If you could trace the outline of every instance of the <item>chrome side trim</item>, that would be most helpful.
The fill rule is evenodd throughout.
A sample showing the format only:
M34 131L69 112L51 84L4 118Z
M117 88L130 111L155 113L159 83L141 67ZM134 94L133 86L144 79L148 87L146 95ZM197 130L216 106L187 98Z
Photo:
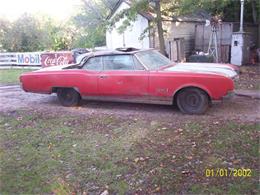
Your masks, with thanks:
M170 98L165 98L165 102L164 100L158 100L154 99L154 100L149 99L149 97L122 97L104 96L82 96L82 99L86 100L101 101L119 102L136 103L153 104L168 105L172 105L172 99Z

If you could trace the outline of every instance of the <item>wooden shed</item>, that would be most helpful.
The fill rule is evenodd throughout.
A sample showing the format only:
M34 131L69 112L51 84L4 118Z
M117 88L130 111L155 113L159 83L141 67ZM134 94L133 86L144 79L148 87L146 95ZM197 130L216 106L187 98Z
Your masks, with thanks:
M163 22L164 26L164 30L166 30L165 40L166 42L166 49L170 59L174 61L185 61L187 57L191 55L192 51L194 51L195 47L195 33L196 25L201 25L205 24L205 21L210 18L209 14L203 11L199 11L192 14L181 16L171 18L171 20L164 20Z

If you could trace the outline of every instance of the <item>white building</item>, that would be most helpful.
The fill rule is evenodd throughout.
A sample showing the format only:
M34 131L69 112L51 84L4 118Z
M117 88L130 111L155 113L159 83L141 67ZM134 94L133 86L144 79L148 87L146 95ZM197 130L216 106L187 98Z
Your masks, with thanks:
M106 33L106 45L108 49L113 49L123 47L147 48L150 48L150 44L149 35L144 38L145 39L139 40L140 36L144 31L146 29L149 27L149 23L152 18L152 16L148 14L144 13L138 13L136 20L121 34L118 32L117 28L122 25L123 19L116 23L114 28L111 30L107 30ZM110 15L109 19L113 18L116 15L123 10L126 9L130 8L131 4L128 0L123 0L118 2L116 6L114 8L111 15Z

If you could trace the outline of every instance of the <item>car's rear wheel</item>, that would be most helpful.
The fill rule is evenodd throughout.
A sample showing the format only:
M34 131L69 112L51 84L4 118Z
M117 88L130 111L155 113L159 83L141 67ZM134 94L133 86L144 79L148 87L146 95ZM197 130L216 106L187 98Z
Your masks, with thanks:
M209 99L207 94L203 91L197 88L188 88L181 90L177 95L177 104L180 111L186 114L204 114L207 109L209 105Z
M78 105L78 104L80 100L80 95L77 91L72 88L61 88L57 90L57 95L60 102L63 106L67 106L67 107L71 106L75 106Z

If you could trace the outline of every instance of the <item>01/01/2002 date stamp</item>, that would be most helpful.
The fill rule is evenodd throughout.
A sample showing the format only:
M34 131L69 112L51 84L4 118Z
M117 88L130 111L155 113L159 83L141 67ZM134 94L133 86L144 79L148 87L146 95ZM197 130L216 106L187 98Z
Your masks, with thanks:
M251 177L252 175L252 170L247 168L248 169L243 168L233 169L221 168L217 168L213 169L210 168L206 169L205 170L205 176L208 177Z

